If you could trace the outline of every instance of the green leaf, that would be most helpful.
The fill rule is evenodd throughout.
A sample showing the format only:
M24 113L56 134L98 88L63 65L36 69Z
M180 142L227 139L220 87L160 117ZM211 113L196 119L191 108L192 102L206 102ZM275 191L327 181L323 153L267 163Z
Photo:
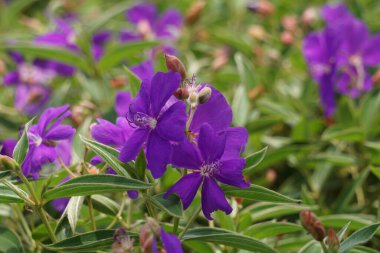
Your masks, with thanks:
M28 135L27 135L29 128L32 123L34 119L34 118L29 121L29 122L25 124L24 130L20 139L17 143L14 149L13 154L13 159L20 165L22 164L25 159L27 153L29 149Z
M4 25L8 25L16 19L14 18L20 17L20 12L31 5L38 0L31 0L27 1L21 0L14 0L8 3L7 2L6 8L4 5L1 11L1 21L2 21Z
M98 155L113 169L120 175L127 176L125 177L130 177L129 173L126 170L121 164L121 161L118 160L119 152L115 149L113 148L103 144L86 138L82 136L80 136L81 140L93 151ZM129 172L133 172L132 171L133 168L129 168ZM130 165L126 164L124 165L128 166Z
M267 146L262 149L256 152L249 155L245 158L246 162L246 165L244 170L243 171L244 174L249 173L262 162L265 156L268 149L268 147Z
M341 242L343 238L351 223L351 221L349 222L336 234L339 239L339 242Z
M235 125L240 126L244 126L246 123L248 119L249 107L249 103L246 89L243 85L239 85L235 90L233 101L231 107L234 113L234 116L233 121Z
M0 203L23 203L24 201L24 200L11 190L7 187L3 185L0 185ZM25 195L26 196L27 196L26 192Z
M373 174L380 180L380 168L378 167L370 166L370 169Z
M44 197L48 200L58 198L76 196L84 196L103 193L123 192L124 191L131 190L146 189L150 187L151 185L141 181L133 179L126 178L121 176L113 175L103 175L100 174L96 175L86 175L74 178L67 181L61 185L45 192Z
M182 205L180 200L177 196L172 194L166 199L162 198L165 193L161 193L150 198L151 203L155 205L158 208L164 211L170 215L174 217L176 217L181 218L183 214L183 210Z
M344 253L351 249L355 246L366 242L370 240L375 234L380 225L380 223L376 223L363 228L357 231L352 234L345 240L341 243L341 245L339 249L339 253Z
M77 252L84 252L89 251L93 252L97 250L105 250L110 248L114 240L113 236L115 231L113 230L100 230L96 231L82 234L72 237L66 239L53 244L48 245L44 245L44 248L54 251Z
M4 43L1 47L9 50L14 50L28 56L36 57L44 59L56 60L60 62L75 66L76 67L89 74L91 71L88 64L84 59L83 55L73 52L63 48L49 45L40 45L28 42L14 42L16 43L8 44Z
M111 49L107 52L104 55L99 61L98 64L98 68L102 71L106 71L110 69L129 57L132 54L136 53L140 53L145 50L153 47L159 44L159 42L157 41L138 41L136 42L131 42L123 44Z
M183 239L186 241L193 240L214 243L217 245L223 245L230 246L235 248L247 250L251 252L270 253L274 253L278 252L274 249L259 241L249 237L226 230L217 228L195 228L190 230L185 234Z
M128 68L129 67L124 66L124 68L126 72L128 80L128 82L130 89L132 97L135 97L137 94L139 90L141 85L141 81L139 77Z
M143 180L144 180L145 176L146 166L146 160L144 152L144 150L142 149L139 154L136 160L135 164L136 172L138 179Z
M365 135L362 129L358 128L351 128L335 126L327 129L325 131L322 135L322 140L327 141L335 140L344 141L360 141L364 140L365 136Z
M298 253L321 253L321 247L319 243L313 240L312 240L299 250Z
M212 247L207 243L198 241L185 241L184 243L187 247L191 248L194 252L201 253L214 253L214 251Z
M113 200L109 198L102 195L91 195L93 205L94 209L98 210L100 212L111 215L115 215L118 213L120 206Z
M350 225L347 230L352 231L354 231L362 228L372 224L372 223L377 221L375 216L366 215L362 215L356 214L357 215L345 214L337 214L333 215L321 216L319 218L324 226L327 227L331 227L335 229L340 229L344 227L349 221ZM380 231L376 233L380 236Z
M78 219L80 212L84 199L84 197L82 196L77 196L70 198L70 199L67 206L66 207L67 213L67 217L72 231L75 232L76 224L77 226Z
M244 231L244 234L248 236L254 237L260 239L273 236L290 233L293 232L302 231L303 229L300 225L292 223L284 222L264 222L262 223L254 224Z
M0 180L4 178L6 178L12 175L12 171L8 170L6 171L0 171Z
M231 186L225 185L221 186L224 192L227 196L236 197L252 200L259 201L271 202L276 203L299 203L302 201L294 199L293 199L281 194L261 186L252 184L249 188L239 188Z
M0 227L0 252L9 253L23 253L24 251L22 244L17 234L8 228L4 227Z

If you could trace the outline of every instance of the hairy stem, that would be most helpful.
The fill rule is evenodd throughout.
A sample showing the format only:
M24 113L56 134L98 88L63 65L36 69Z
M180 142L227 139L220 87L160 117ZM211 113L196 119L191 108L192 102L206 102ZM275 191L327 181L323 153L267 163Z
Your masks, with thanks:
M198 208L193 214L188 221L183 231L180 233L179 237L180 241L182 239L184 235L190 227L200 212L201 210L201 206L198 207Z

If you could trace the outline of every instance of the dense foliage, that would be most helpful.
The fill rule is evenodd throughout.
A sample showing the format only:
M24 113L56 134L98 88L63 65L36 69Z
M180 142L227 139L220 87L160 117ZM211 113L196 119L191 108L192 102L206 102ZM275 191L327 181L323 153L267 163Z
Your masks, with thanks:
M339 3L326 3L322 1L216 0L148 1L0 0L0 233L0 252L202 252L288 252L375 253L380 249L380 183L380 114L380 71L380 24L377 17L380 12L380 3L374 0L355 0Z

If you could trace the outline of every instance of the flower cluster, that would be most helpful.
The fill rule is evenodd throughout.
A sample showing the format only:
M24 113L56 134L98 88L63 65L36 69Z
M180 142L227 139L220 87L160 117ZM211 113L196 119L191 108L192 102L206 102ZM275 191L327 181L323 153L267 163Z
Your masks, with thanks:
M380 64L380 49L378 46L380 42L380 35L372 36L364 23L350 14L345 4L338 4L334 5L327 5L322 8L322 16L326 23L325 29L319 32L314 32L305 37L303 51L313 77L319 84L321 101L323 105L326 116L330 116L334 113L335 107L335 94L337 93L350 96L356 98L372 88L372 82L369 74L367 68L376 66Z

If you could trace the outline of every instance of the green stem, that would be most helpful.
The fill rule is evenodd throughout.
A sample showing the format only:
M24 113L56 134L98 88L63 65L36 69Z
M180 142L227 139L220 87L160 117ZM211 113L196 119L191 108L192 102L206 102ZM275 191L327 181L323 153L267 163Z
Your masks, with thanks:
M187 223L183 231L180 233L179 237L180 241L182 239L184 235L190 227L191 225L194 221L200 212L202 208L201 207L200 205L198 208L190 218Z
M92 201L91 196L88 196L87 198L89 213L92 226L92 228L95 232L96 228L96 222L94 214L93 204Z
M33 201L28 198L28 196L25 196L25 192L24 194L20 189L10 182L4 179L2 180L0 180L0 182L7 186L9 188L14 192L27 203L32 206L36 205L35 204Z
M54 232L51 227L45 212L42 206L38 206L37 205L36 210L42 221L47 229L53 243L57 242L57 239L54 233Z
M322 247L323 253L328 253L328 250L326 246L323 241L320 241L321 247Z
M174 222L173 233L176 234L177 234L179 224L179 220L181 220L177 217L174 218Z
M17 172L17 174L26 186L29 192L32 196L33 200L36 206L37 205L39 204L39 199L34 189L28 180L24 175L20 169L20 167L16 170Z

